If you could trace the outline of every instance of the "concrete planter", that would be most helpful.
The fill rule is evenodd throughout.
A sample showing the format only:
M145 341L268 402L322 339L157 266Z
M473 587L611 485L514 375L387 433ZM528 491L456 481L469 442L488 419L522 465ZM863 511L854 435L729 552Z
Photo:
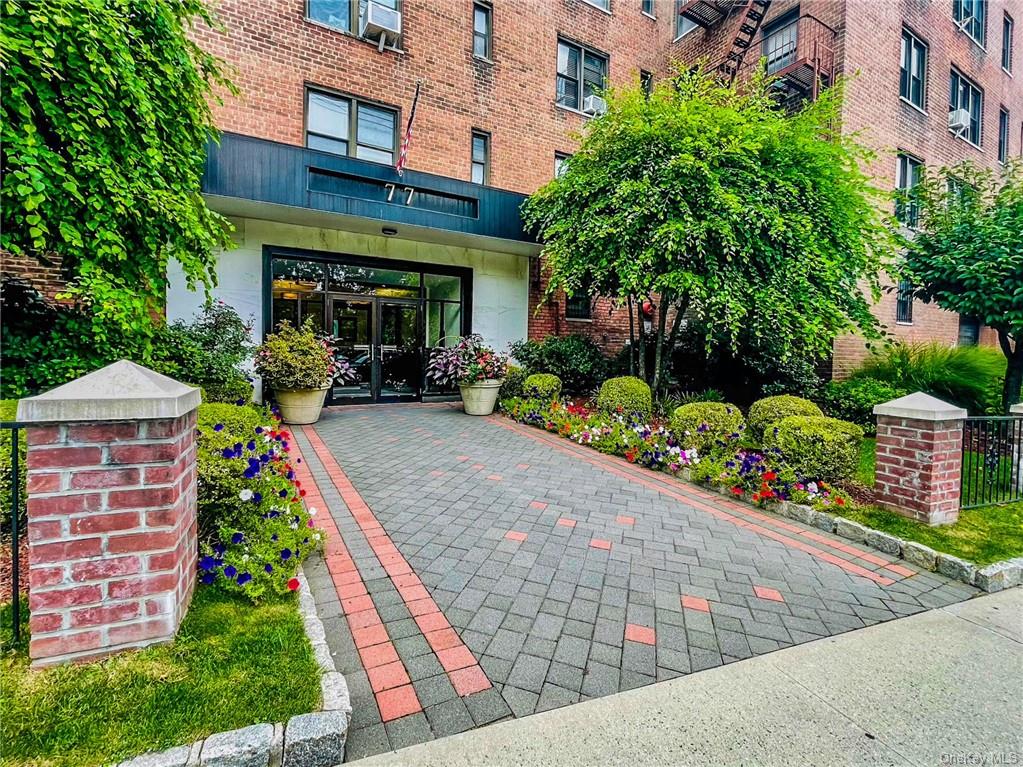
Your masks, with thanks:
M285 423L295 425L305 425L315 423L319 418L329 385L318 389L275 390L275 395L282 419Z
M459 384L465 413L469 415L485 416L493 413L503 381L502 379L487 379L487 380L471 384Z

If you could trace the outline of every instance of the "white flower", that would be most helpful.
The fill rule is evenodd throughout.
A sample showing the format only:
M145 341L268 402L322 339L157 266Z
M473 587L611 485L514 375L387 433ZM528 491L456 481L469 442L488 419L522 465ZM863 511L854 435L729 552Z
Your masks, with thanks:
M252 499L253 495L253 491L249 488L245 488L239 492L239 498L243 501L248 501Z
M317 513L317 509L314 507L310 507L308 511L310 517L315 516Z

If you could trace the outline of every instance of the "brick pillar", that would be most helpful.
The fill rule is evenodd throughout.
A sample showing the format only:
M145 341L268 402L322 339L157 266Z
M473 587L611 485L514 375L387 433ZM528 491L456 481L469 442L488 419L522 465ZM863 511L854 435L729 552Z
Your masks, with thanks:
M30 655L35 666L89 658L172 639L188 607L195 581L197 556L195 434L199 390L123 360L47 393L19 402L18 419L27 422L27 466L31 631Z
M963 419L968 412L923 393L919 392L873 407L877 420L877 444L875 478L875 490L878 503L899 513L931 525L954 523L958 519L961 478Z

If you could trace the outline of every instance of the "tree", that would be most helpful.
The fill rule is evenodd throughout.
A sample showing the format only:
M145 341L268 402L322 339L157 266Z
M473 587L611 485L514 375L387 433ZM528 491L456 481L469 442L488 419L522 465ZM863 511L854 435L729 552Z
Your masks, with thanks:
M651 296L658 303L651 382L656 390L663 386L664 348L673 349L683 316L688 312L705 330L707 343L737 343L741 337L768 338L780 359L795 354L825 356L837 334L856 330L871 339L881 335L869 307L879 294L880 257L890 249L891 239L878 203L882 197L859 166L870 154L838 129L841 88L833 88L795 114L789 115L770 97L770 83L760 76L738 88L724 86L706 72L680 72L674 79L662 81L648 97L637 84L607 92L608 112L586 124L579 151L567 162L565 172L532 195L524 206L525 221L543 238L549 295L563 288L569 295L589 284L594 292L638 305Z
M1002 394L1003 408L1020 401L1023 381L1023 164L1016 161L1007 165L1001 174L967 164L926 175L912 193L920 212L918 232L904 240L905 252L903 276L915 285L915 295L944 309L975 319L995 329L1001 349L1008 362Z
M91 312L97 343L119 333L148 342L165 293L169 260L180 261L189 287L214 285L215 249L230 246L229 223L206 206L199 192L207 142L215 135L208 101L215 86L229 87L215 60L189 39L186 32L194 21L212 25L212 18L200 0L34 0L30 2L4 2L0 30L0 62L4 71L2 143L2 250L51 264L58 257L69 281L67 293Z

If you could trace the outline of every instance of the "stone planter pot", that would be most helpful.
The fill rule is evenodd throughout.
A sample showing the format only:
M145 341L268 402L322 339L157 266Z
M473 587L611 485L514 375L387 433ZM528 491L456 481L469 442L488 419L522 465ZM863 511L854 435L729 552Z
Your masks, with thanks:
M319 418L330 385L315 389L297 389L293 390L277 389L274 392L283 422L293 425L305 425L315 423Z
M496 404L503 379L487 379L487 380L471 384L463 384L459 386L463 403L464 412L469 415L483 416L492 414Z

